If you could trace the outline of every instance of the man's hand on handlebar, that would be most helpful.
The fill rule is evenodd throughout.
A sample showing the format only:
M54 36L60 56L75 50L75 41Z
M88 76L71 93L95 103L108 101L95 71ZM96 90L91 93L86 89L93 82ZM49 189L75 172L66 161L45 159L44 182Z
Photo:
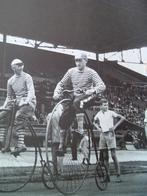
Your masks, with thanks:
M64 96L70 95L70 94L74 92L74 90L70 90L66 89L67 90L63 90L62 94L56 92L55 94L54 92L53 98L55 101L59 100Z
M95 91L94 89L90 89L86 90L85 94L88 95L92 95L96 92Z
M62 95L67 96L65 95L70 95L70 94L75 92L81 94L90 95L88 96L95 94L95 89L90 89L86 90L80 89L73 90L69 90L65 89L67 90L63 90ZM54 100L58 100L62 97L61 94L60 94L56 92L55 94L54 92L53 98Z
M60 99L61 95L56 93L56 94L53 95L53 98L55 101Z
M20 107L24 105L30 104L29 103L27 100L21 99L18 105Z

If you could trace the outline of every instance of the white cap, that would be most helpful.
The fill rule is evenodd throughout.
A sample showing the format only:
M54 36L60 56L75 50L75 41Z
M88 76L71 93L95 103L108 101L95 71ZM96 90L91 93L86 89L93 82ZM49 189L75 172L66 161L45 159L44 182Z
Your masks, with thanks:
M11 65L20 64L24 64L22 60L18 59L14 59L11 63Z
M78 53L76 54L75 55L75 59L83 59L88 60L87 54L85 53Z

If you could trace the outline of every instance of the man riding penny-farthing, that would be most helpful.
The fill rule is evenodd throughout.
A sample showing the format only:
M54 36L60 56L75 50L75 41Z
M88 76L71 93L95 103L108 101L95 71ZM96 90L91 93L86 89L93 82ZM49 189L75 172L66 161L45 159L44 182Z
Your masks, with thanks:
M55 166L60 162L60 169L65 170L64 174L67 173L67 167L69 167L70 175L66 175L66 179L74 178L72 174L76 171L78 172L80 167L79 156L77 152L77 146L80 142L84 135L84 109L82 103L86 103L85 105L89 106L93 102L92 99L97 97L101 93L105 90L105 85L104 83L96 71L92 69L87 66L88 59L86 53L82 53L75 55L75 61L76 67L69 69L61 80L57 85L54 91L53 98L55 100L60 100L67 86L72 86L73 95L68 98L64 99L64 101L59 102L51 114L50 118L53 119L48 123L54 125L54 122L59 124L58 133L58 141L56 144L56 152L53 150L57 157L57 159L51 158L55 160L54 166L57 171L53 171L58 173L59 168ZM67 141L67 135L69 135L69 131L72 129L71 125L75 119L77 126L72 133L72 138L71 147ZM58 186L61 191L62 192L64 184ZM78 174L75 174L76 178L77 182L78 182L77 178ZM57 160L59 155L60 158L59 161ZM81 171L80 176L84 172L80 170ZM57 180L61 182L61 180L55 179L57 183ZM75 163L77 168L74 169ZM71 148L71 156L69 152ZM59 113L57 112L59 107ZM52 133L54 132L52 129ZM51 146L53 146L53 142L52 144ZM79 184L81 183L76 183Z
M0 192L9 192L18 190L23 187L29 182L34 171L36 163L36 147L32 147L33 152L27 151L25 139L26 133L28 130L28 133L31 137L33 141L34 139L32 132L28 129L27 122L31 119L33 119L35 109L36 105L36 99L33 81L31 76L27 73L23 71L24 67L23 61L19 59L14 59L11 63L11 68L14 73L14 75L8 80L7 85L7 96L3 106L0 109L0 136L1 150L0 154L1 158L1 162L0 166L1 168L0 183Z

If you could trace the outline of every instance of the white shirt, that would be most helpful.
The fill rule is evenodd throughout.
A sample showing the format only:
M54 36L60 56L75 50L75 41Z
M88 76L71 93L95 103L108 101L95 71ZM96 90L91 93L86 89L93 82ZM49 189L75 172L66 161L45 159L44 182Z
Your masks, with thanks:
M101 129L102 127L102 132L108 132L110 128L112 128L114 125L114 121L113 123L114 118L119 116L118 114L113 111L109 110L108 110L104 112L103 111L99 111L94 118L94 121L97 121L98 119Z

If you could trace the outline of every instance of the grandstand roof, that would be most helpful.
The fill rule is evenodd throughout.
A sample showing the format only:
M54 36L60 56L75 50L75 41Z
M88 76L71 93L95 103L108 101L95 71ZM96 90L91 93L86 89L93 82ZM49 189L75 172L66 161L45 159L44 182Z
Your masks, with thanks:
M97 52L99 53L111 51L115 51L133 48L137 48L147 46L147 0L126 0L128 1L120 0L99 0L95 1L87 0L75 0L71 1L67 0L31 0L27 1L21 0L14 0L12 1L6 0L0 2L0 32L12 35L48 42L57 45L63 45L72 48L80 49Z
M7 44L7 46L5 50L5 72L8 73L12 73L12 71L10 67L10 63L14 58L18 58L22 59L25 64L25 70L30 73L32 73L34 77L35 76L47 78L53 78L58 80L64 75L68 68L75 66L74 59L74 57L70 55L63 54L51 52L40 50L9 44ZM130 70L117 64L117 61L110 61L100 62L92 60L89 59L88 64L91 68L95 69L106 82L110 83L112 79L121 80L119 81L132 83L139 82L147 82L147 77L144 76L140 74ZM0 59L4 58L3 57L3 53L0 53ZM3 47L1 44L0 46L0 50L1 52Z

